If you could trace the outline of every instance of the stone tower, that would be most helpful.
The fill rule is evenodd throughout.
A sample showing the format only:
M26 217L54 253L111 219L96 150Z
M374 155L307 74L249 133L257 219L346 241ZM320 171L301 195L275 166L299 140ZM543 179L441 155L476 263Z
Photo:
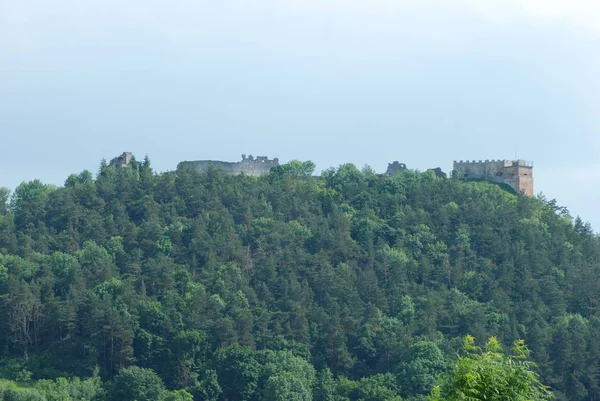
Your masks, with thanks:
M522 193L528 196L533 196L534 192L533 183L533 163L522 160L494 160L464 161L454 161L454 169L458 175L458 179L467 180L483 179L488 181L507 184L517 193Z

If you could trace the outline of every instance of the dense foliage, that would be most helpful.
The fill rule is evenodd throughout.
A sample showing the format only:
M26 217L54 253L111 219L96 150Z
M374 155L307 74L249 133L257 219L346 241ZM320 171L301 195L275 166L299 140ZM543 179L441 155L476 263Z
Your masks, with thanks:
M430 401L541 401L553 399L553 395L546 386L540 383L538 374L534 371L535 364L526 360L530 352L521 340L515 342L512 350L514 355L506 355L496 338L492 337L483 349L475 345L475 339L471 336L466 336L463 345L464 355L459 356L448 373L441 378L441 383L432 390Z
M560 400L598 400L600 391L600 243L590 228L551 201L517 196L496 185L437 178L432 172L407 171L394 177L382 177L348 164L311 178L312 162L294 162L259 178L227 175L215 169L202 174L189 169L155 175L148 159L120 169L102 163L96 177L87 171L69 177L60 189L36 180L21 184L12 195L0 189L0 378L0 396L7 400L365 400L424 400L442 373L450 372L465 334L484 340L493 336L508 345L521 338L527 342L542 379Z

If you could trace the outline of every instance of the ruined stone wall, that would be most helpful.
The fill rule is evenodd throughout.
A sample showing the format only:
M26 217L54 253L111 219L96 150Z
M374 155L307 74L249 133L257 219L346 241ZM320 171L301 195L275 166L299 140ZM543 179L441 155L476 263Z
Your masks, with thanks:
M109 166L120 167L128 166L130 163L132 159L132 153L130 152L125 152L119 156L114 158L110 161Z
M388 167L386 171L385 175L392 176L397 174L403 171L407 170L407 166L403 163L397 162L399 161L395 161L392 163L388 163Z
M193 168L202 172L206 171L210 168L220 169L226 173L235 175L243 173L250 176L259 176L268 174L272 167L278 166L279 162L277 158L271 160L264 156L259 156L255 158L252 156L247 157L242 154L242 160L238 162L229 162L209 160L191 161L186 161L179 163L178 168Z
M239 174L239 169L237 169L237 163L219 161L207 160L200 161L184 161L178 164L177 169L188 168L193 168L197 170L202 172L207 171L210 167L221 170L229 174Z
M436 177L445 179L447 178L447 174L442 171L440 167L437 167L433 169L429 169L426 171L433 171L433 172L436 176Z

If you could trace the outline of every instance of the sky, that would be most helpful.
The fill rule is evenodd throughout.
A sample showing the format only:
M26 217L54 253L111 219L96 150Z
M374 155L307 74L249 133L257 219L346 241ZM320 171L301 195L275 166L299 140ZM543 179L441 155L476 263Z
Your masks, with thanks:
M388 163L397 160L419 170L438 167L449 173L453 160L524 159L534 162L535 190L590 222L597 232L600 227L600 63L600 3L596 0L179 0L164 1L150 0L0 0L0 185L14 189L20 182L38 179L61 186L69 174L87 169L96 172L102 158L109 159L129 150L139 158L148 155L156 171L174 170L179 161L205 159L237 161L243 154L315 161L319 170L349 162L384 172Z

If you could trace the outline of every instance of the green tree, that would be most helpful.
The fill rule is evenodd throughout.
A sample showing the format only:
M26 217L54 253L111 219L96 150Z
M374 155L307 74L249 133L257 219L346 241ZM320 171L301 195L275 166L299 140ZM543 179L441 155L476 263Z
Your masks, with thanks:
M16 188L11 197L10 204L11 209L14 213L17 224L24 225L28 223L35 223L43 220L43 214L50 194L56 190L56 186L44 184L38 179L28 182L23 182Z
M39 392L43 393L48 401L95 401L103 398L104 392L99 376L95 373L94 377L82 380L76 377L72 379L60 378L53 380L41 380L36 383L35 387Z
M222 389L224 398L228 400L237 401L247 401L252 399L256 393L258 388L258 382L261 371L261 367L255 352L248 348L236 346L233 346L218 350L217 361L218 367L217 371L219 383Z
M352 381L342 376L337 379L337 391L338 399L342 400L361 401L401 401L402 399L398 392L396 381L392 374L380 374L363 378L358 381Z
M310 161L305 161L293 160L285 164L274 167L271 169L270 176L279 178L288 177L304 178L312 176L316 166L314 162Z
M0 215L7 213L9 204L11 190L5 187L0 187Z
M96 354L96 361L100 366L103 377L111 378L119 369L129 366L133 360L133 346L135 317L127 304L128 293L130 289L128 285L120 280L114 278L110 280L100 284L88 293L85 318L91 321L86 333L90 338L92 346Z
M453 401L464 400L475 401L479 400L492 401L538 401L551 399L553 395L546 386L540 382L538 374L534 372L535 364L525 359L529 356L529 351L522 340L515 341L513 348L513 355L506 355L495 337L491 338L483 349L476 346L474 336L465 336L463 343L463 349L464 355L459 356L448 374L443 377L441 383L433 389L429 398L430 401Z
M172 349L175 375L175 383L183 388L193 386L197 383L199 373L206 359L208 351L208 346L205 333L195 330L179 332L173 341Z
M118 375L114 378L110 392L108 397L110 401L156 401L161 399L165 392L165 388L161 379L153 370L134 366L121 370Z
M443 353L434 342L428 341L418 341L410 347L406 360L401 363L396 373L404 397L422 394L427 394L436 380L439 374L443 372L446 366Z
M166 392L161 399L161 401L193 401L194 397L190 393L185 390L176 390L174 391Z
M286 350L284 351L266 351L266 360L263 369L263 375L267 378L264 390L264 400L285 401L285 400L304 401L312 401L312 393L315 377L315 371L312 365L307 361L300 357L294 356L292 352Z
M385 374L380 374L364 378L359 381L357 391L357 401L401 401L402 399L398 393L398 390L394 376L389 373Z
M217 401L222 393L222 390L218 382L217 373L213 370L205 370L202 374L197 383L194 387L189 389L193 394L195 399L200 399L206 401Z
M335 381L332 374L330 370L326 367L317 373L313 393L313 397L315 401L335 401Z

